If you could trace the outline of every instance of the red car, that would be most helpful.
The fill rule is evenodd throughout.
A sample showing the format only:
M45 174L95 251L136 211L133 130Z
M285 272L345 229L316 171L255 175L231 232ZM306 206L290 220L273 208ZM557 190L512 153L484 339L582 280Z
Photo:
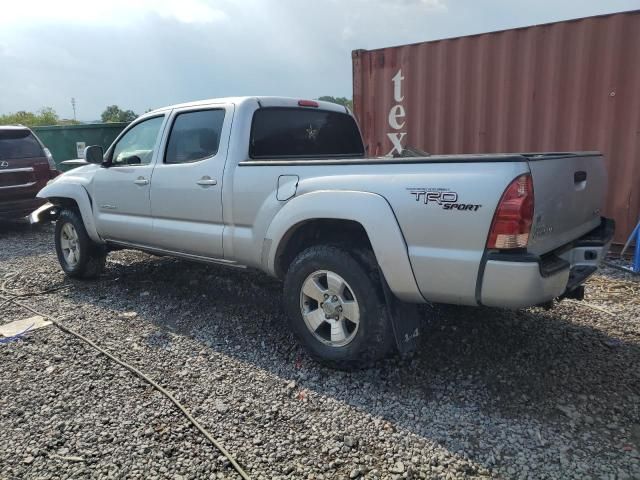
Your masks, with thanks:
M49 151L29 128L22 126L0 126L0 220L6 220L17 219L28 216L31 212L42 205L45 201L36 198L36 194L46 185L48 181L58 175L53 157Z

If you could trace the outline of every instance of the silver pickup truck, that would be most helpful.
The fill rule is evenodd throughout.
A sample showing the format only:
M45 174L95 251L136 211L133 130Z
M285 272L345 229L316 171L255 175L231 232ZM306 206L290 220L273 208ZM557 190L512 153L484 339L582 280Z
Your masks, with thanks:
M581 298L583 281L594 272L607 252L614 230L613 221L601 217L607 176L600 153L584 152L367 158L356 120L346 108L330 103L274 97L220 98L167 107L142 115L122 133L104 154L99 146L86 148L86 165L59 176L38 194L50 203L33 213L34 220L56 220L55 243L60 264L69 277L97 277L110 250L126 248L237 267L253 267L284 280L284 304L291 328L313 357L339 368L361 367L394 351L410 349L421 331L414 304L430 302L515 308L546 304L563 297Z

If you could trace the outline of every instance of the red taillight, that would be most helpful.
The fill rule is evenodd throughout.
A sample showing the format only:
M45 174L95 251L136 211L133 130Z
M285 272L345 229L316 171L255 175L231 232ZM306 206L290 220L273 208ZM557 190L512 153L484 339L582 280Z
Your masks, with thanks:
M487 242L487 248L494 249L503 249L522 248L527 246L533 220L534 208L534 196L532 178L530 174L525 174L515 179L504 192L496 210Z
M315 107L315 108L319 107L319 106L318 102L310 100L299 100L298 103L299 106L306 107Z

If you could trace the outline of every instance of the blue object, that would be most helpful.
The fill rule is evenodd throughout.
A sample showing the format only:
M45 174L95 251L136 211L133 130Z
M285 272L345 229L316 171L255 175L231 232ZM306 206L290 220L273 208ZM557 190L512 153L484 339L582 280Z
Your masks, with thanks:
M7 344L14 341L18 340L28 332L31 330L34 325L32 324L27 328L21 332L20 332L15 335L8 337L4 338L0 338L0 344Z
M636 273L640 273L640 226L637 226L635 232L635 245L634 256L632 266L632 270Z

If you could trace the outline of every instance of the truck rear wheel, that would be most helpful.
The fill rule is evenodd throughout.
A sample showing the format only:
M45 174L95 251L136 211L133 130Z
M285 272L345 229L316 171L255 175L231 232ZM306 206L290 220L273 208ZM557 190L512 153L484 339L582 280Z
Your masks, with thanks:
M307 248L294 259L287 272L284 287L284 302L292 330L314 359L334 368L345 369L364 368L387 355L393 348L393 335L376 269L369 267L363 259L343 249L333 246L322 245Z
M94 243L88 235L81 217L78 212L71 210L63 210L60 214L56 224L55 233L55 244L57 256L61 267L68 276L75 278L95 278L103 271L106 261L106 252L103 247Z

